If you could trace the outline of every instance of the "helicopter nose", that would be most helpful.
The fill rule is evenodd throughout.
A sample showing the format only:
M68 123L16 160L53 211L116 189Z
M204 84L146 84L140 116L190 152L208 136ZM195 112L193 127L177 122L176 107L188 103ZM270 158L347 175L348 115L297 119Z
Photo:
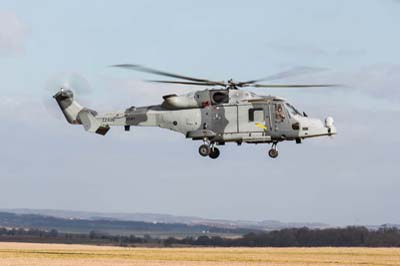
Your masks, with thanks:
M301 122L302 125L300 131L300 137L305 138L315 137L322 136L328 136L335 135L336 133L336 129L334 125L334 121L332 117L327 117L324 122L322 120L313 118L308 118Z

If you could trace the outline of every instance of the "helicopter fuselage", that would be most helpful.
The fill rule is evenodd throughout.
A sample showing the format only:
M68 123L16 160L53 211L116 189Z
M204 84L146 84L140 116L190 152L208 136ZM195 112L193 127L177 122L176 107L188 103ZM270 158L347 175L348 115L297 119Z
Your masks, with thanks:
M164 96L164 101L158 105L139 107L131 107L122 112L116 112L100 115L93 111L82 107L73 100L72 91L61 91L54 96L59 104L68 121L75 124L83 124L86 130L100 134L105 135L111 126L124 126L127 131L132 126L148 126L164 128L184 134L188 138L195 140L201 140L211 147L229 142L244 143L272 143L276 146L277 142L295 140L298 144L303 139L313 137L336 135L336 129L333 124L333 118L327 118L324 123L320 120L307 117L306 113L301 113L283 98L272 96L260 96L252 92L235 89L208 90L208 89L179 96L175 94Z

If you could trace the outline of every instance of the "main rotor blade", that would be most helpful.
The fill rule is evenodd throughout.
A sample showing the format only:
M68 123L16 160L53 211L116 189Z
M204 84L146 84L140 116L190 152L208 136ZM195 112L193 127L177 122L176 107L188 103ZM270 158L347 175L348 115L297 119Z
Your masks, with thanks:
M118 65L113 65L113 67L118 67L148 73L175 78L187 80L198 82L213 83L223 86L225 86L226 85L222 82L213 81L205 79L196 78L167 72L154 69L138 65L130 64L122 64Z
M218 82L219 83L211 82L199 82L181 81L176 81L158 80L147 80L148 82L159 83L173 84L190 85L207 86L227 86L224 84L222 85L222 84Z
M341 86L338 84L255 84L251 85L246 85L250 87L261 88L315 88L322 87L336 87Z
M295 76L324 71L328 70L327 68L323 68L305 67L295 67L288 70L271 75L268 76L263 78L238 83L237 86L242 87L251 84L257 83L263 81L273 80L277 80Z

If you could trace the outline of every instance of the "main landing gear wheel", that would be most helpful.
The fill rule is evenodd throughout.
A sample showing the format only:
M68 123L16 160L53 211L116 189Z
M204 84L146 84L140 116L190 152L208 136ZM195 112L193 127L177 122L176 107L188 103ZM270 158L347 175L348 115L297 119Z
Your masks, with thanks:
M277 158L279 154L277 150L275 149L270 149L268 153L268 155L272 158Z
M199 152L201 156L205 157L210 155L211 150L209 145L205 144L201 145L199 148Z
M273 147L269 150L268 155L272 158L277 158L279 154L278 150L277 149L277 143L273 143L272 146Z
M215 147L211 149L209 156L211 159L217 159L219 157L220 153L219 149Z

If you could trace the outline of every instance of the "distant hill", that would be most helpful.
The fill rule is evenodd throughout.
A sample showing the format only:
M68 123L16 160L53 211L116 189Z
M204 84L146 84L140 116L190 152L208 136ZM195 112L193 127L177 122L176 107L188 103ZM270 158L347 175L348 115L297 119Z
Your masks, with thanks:
M49 230L54 229L61 232L80 233L88 233L92 231L108 234L119 235L145 235L170 236L205 235L203 234L212 235L239 236L254 231L253 229L239 228L227 228L204 225L193 225L178 223L168 223L135 221L131 221L102 218L87 219L77 218L64 218L38 214L20 214L5 212L0 212L0 227L11 228L15 228Z
M149 223L178 224L191 225L189 226L199 225L218 228L232 229L243 228L255 230L277 230L287 228L298 228L302 227L315 228L326 228L330 226L322 223L285 223L273 220L257 221L228 220L220 219L209 219L197 217L185 216L177 216L165 214L135 213L110 213L88 212L78 211L39 209L4 209L0 211L17 214L34 214L59 218L70 219L99 220L132 221Z

